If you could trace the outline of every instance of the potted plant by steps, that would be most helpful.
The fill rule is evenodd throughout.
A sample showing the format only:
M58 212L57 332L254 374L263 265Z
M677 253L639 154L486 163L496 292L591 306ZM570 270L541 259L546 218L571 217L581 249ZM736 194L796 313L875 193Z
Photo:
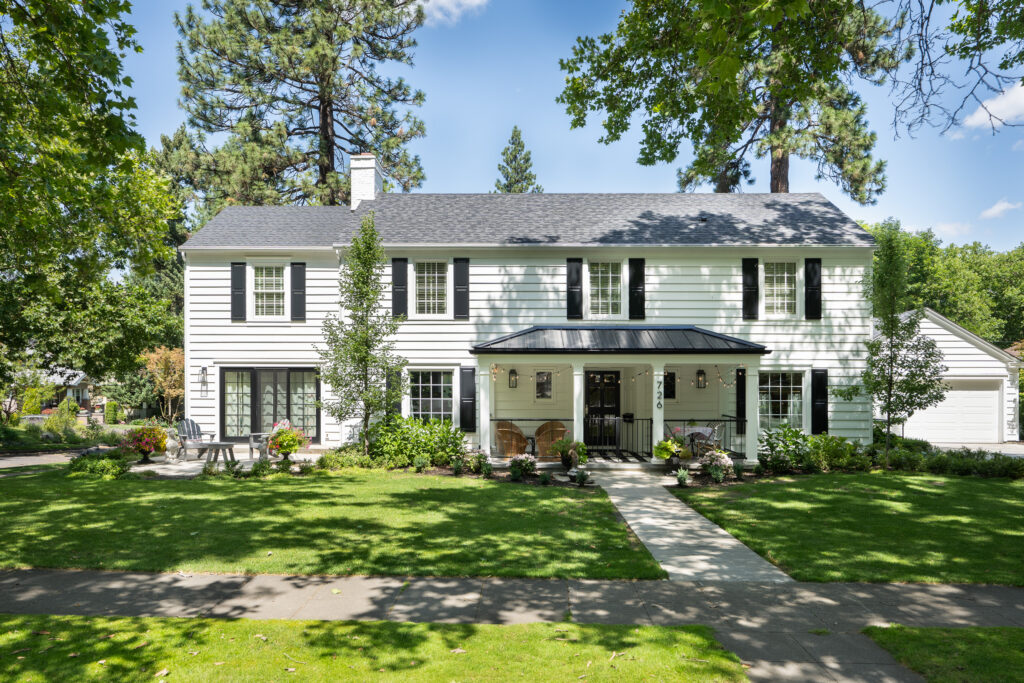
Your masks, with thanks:
M572 439L570 434L567 433L564 437L552 443L551 447L551 451L559 455L562 464L566 471L570 472L575 469L580 465L586 464L587 460L587 446L582 442L576 441Z
M677 429L673 433L673 437L660 442L653 448L653 455L657 458L663 460L671 468L678 468L683 461L689 460L692 456L690 449L681 442Z
M163 452L166 448L167 434L164 429L156 426L143 426L129 431L121 445L140 455L140 463L151 463L150 455L155 452Z
M306 436L301 429L294 427L283 427L274 431L268 439L268 453L281 456L284 461L289 461L290 456L295 453L301 448L308 446L312 440Z

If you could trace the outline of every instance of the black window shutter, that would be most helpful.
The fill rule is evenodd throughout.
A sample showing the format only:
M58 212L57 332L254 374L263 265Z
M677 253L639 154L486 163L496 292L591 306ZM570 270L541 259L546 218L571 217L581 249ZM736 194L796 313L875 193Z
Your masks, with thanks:
M629 272L629 319L636 319L641 320L645 318L645 259L641 258L631 258L628 260Z
M400 384L400 376L399 371L391 370L386 374L386 389L389 393L396 385ZM393 415L400 416L402 411L401 402L401 398L396 399L387 412L388 415Z
M460 367L460 427L463 432L471 433L477 431L477 403L476 380L476 367Z
M469 258L456 258L453 260L454 270L454 318L458 320L469 320Z
M306 317L306 263L291 263L291 321L305 321Z
M743 320L758 320L759 290L758 263L758 258L743 258L742 263Z
M231 321L246 321L246 263L231 263Z
M392 258L392 313L394 317L406 316L408 312L408 258Z
M807 258L805 262L805 276L804 280L805 292L805 318L809 320L820 320L822 316L822 263L820 258Z
M583 319L583 314L582 269L583 262L583 258L567 258L567 319Z
M811 434L827 433L828 429L828 369L813 369L811 375L811 399L812 403L811 418Z
M735 417L737 418L736 435L744 435L746 432L746 368L737 368L735 372L736 392L736 396Z

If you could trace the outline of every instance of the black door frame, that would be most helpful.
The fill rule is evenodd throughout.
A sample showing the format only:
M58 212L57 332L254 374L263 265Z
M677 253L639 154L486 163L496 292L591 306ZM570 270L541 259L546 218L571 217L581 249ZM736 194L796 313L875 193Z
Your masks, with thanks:
M585 389L584 394L586 425L584 436L584 441L588 447L594 448L619 450L620 446L621 414L621 370L594 370L585 370ZM614 375L615 381L616 398L613 412L607 411L603 401L605 378L610 375ZM590 393L596 383L599 387L599 397L602 405L597 407L603 412L596 414L591 411Z
M219 429L222 440L230 442L248 442L248 435L231 437L226 436L225 389L227 372L248 372L250 376L250 421L249 428L250 432L255 432L254 426L258 427L260 422L259 409L258 372L267 370L278 371L285 371L286 381L286 413L290 419L291 411L291 393L290 381L292 372L313 372L316 376L315 384L316 416L316 437L310 437L312 443L318 444L322 442L322 418L320 406L321 394L321 382L316 368L305 366L224 366L219 369L219 402L220 422Z

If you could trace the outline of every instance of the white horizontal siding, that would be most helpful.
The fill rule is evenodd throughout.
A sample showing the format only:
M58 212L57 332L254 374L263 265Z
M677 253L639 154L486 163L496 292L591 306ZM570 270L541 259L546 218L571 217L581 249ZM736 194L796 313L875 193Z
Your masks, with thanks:
M395 348L415 365L441 367L476 366L471 346L533 325L570 323L565 316L565 258L575 256L616 260L629 256L646 258L647 318L639 324L690 324L766 345L773 352L762 359L762 368L808 371L812 368L827 368L832 386L850 384L864 367L864 342L871 334L870 310L861 286L871 257L865 249L660 249L655 251L606 249L542 250L526 247L519 249L475 250L462 254L450 249L444 256L470 257L470 321L411 319L402 324ZM307 262L307 321L303 323L231 323L230 318L230 263L245 256L190 253L186 272L187 303L186 338L189 371L188 410L205 428L215 429L218 418L217 390L214 376L205 397L198 389L198 368L248 364L315 365L324 317L337 311L337 259L332 253L282 255L281 262ZM741 259L746 256L776 256L783 252L798 264L805 255L823 258L823 320L742 320ZM870 408L865 401L844 402L833 398L830 417L833 433L862 439L870 436ZM341 430L324 417L325 438L336 441ZM398 249L387 256L414 259L426 253ZM632 324L623 315L621 319L582 322ZM410 311L414 306L414 281L410 277ZM390 283L390 261L385 268L385 280ZM390 308L390 291L385 293L385 307Z

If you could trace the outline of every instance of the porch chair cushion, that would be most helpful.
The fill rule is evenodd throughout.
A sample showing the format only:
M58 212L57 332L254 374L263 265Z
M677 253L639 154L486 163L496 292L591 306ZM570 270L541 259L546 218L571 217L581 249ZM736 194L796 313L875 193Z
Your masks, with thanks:
M503 455L509 457L527 452L528 442L526 438L518 427L511 422L507 421L501 421L496 424L495 429L497 439Z
M564 437L568 430L563 423L556 421L550 421L541 425L536 431L535 436L538 459L559 459L551 450L552 444Z

